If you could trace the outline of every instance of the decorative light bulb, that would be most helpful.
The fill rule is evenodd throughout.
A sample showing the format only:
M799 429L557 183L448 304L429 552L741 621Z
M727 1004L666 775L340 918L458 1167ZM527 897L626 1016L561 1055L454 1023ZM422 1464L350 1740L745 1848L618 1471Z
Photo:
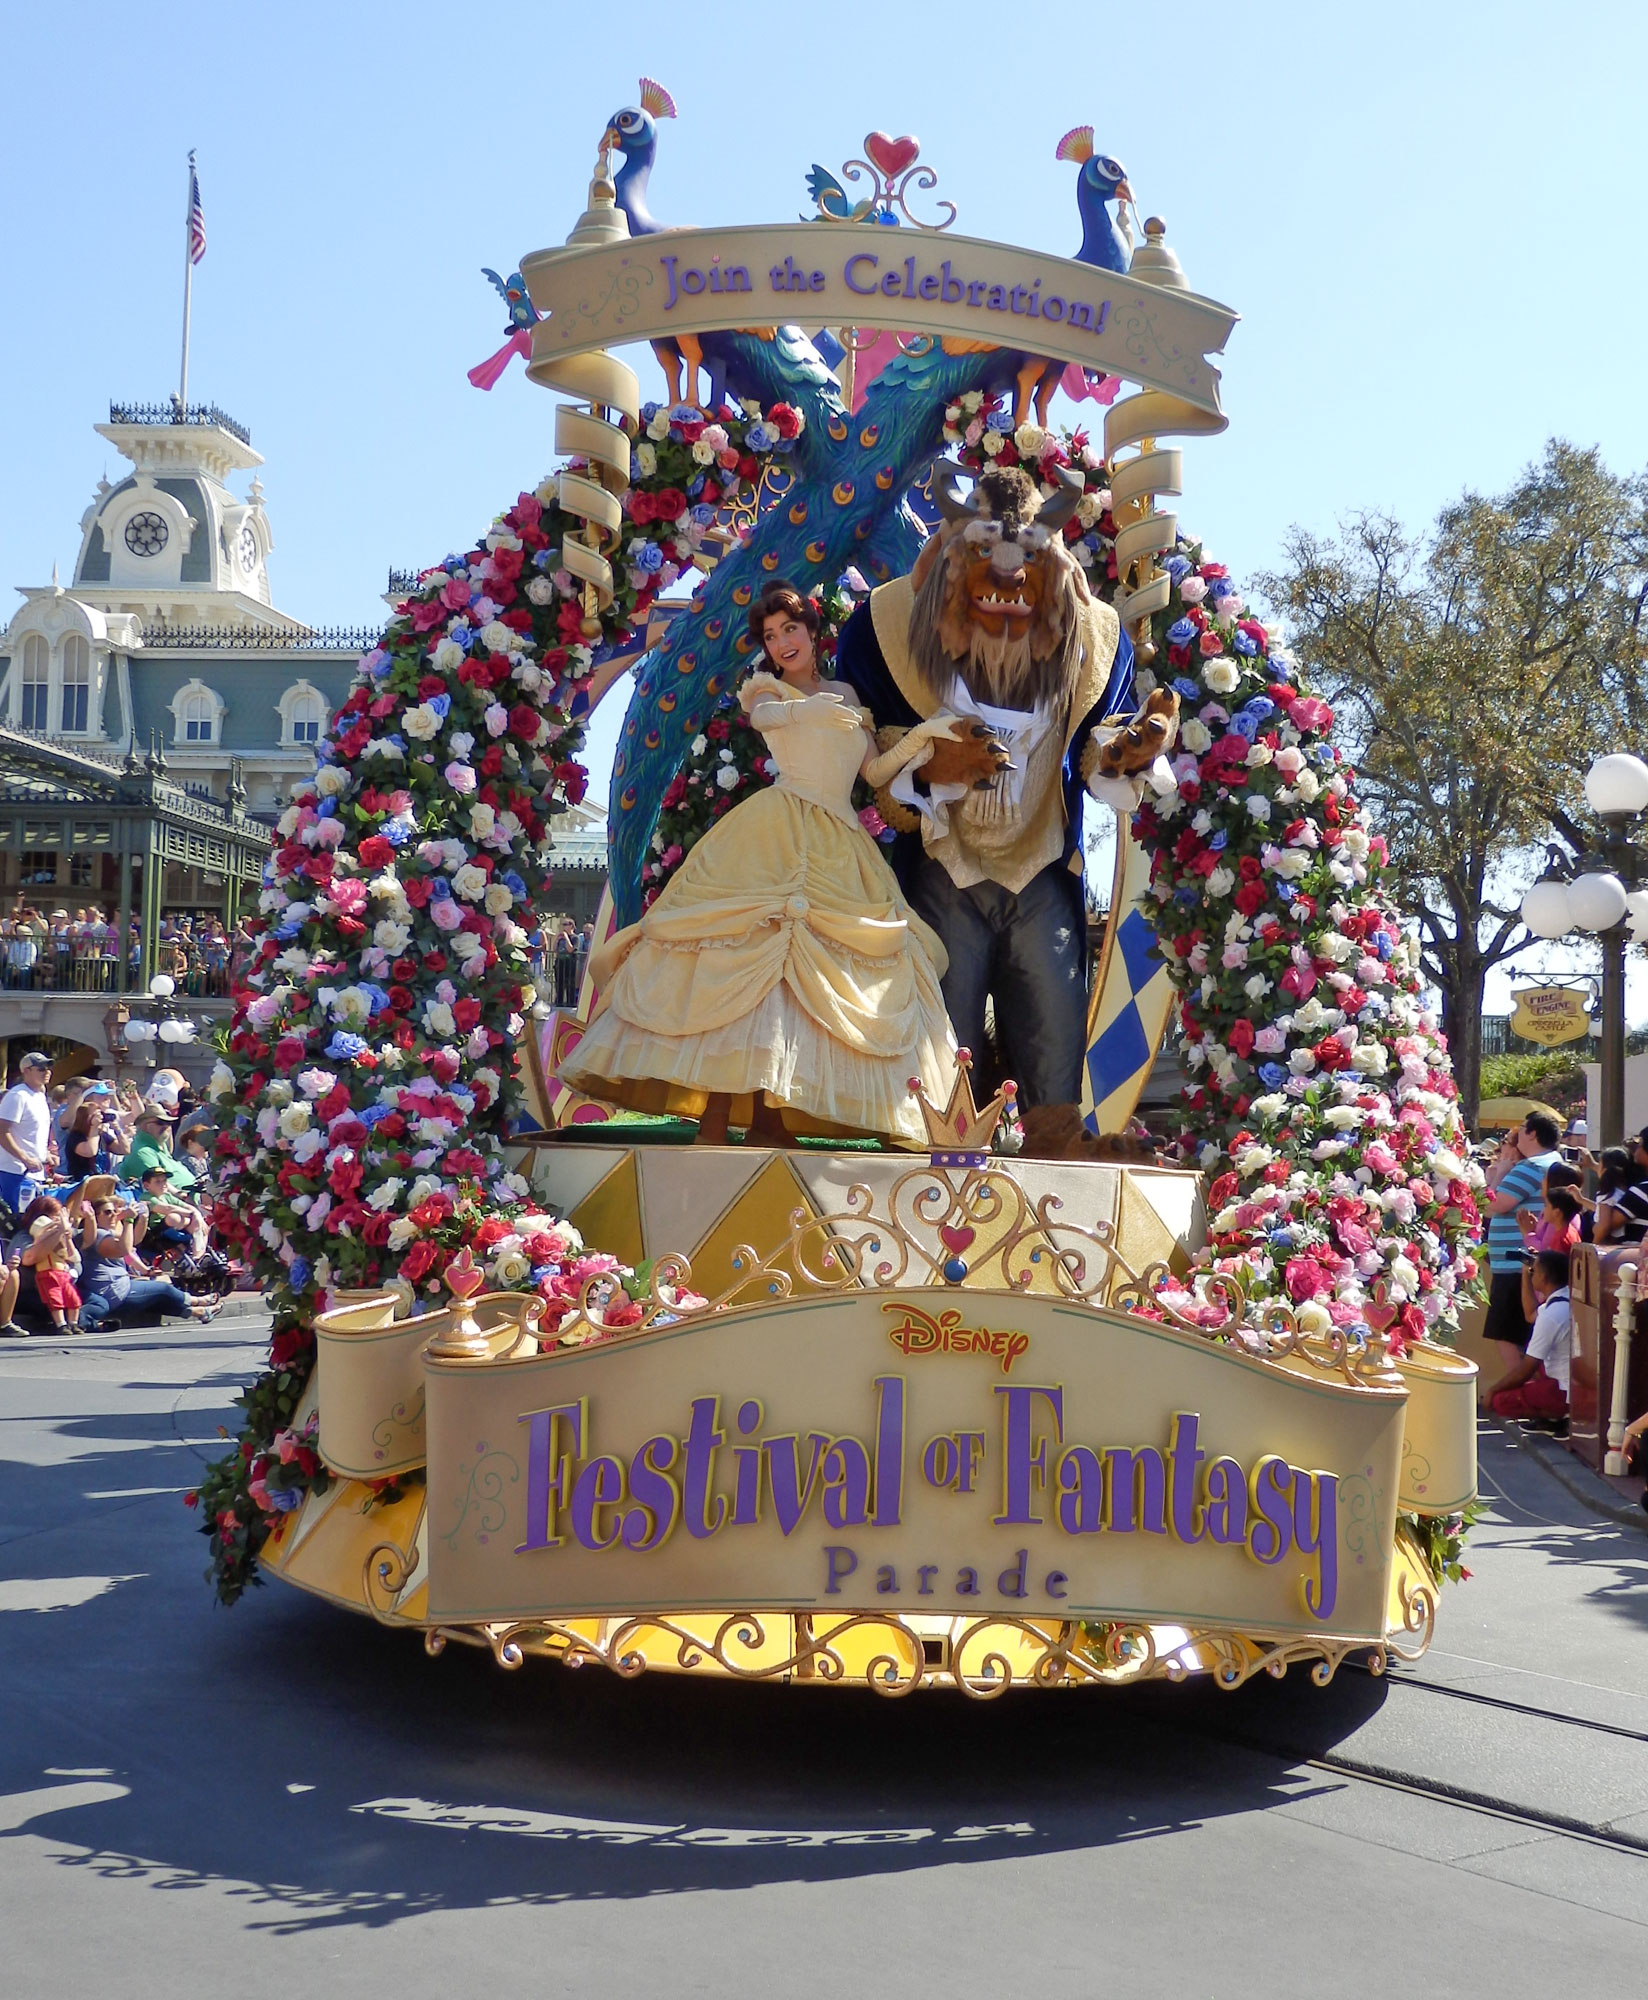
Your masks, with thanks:
M1600 814L1638 814L1648 811L1648 763L1633 754L1616 753L1603 756L1593 763L1587 775L1584 788L1587 801L1592 810Z
M1595 933L1606 931L1619 923L1626 916L1627 892L1619 876L1609 872L1580 874L1568 887L1567 900L1572 923L1579 929Z
M1531 932L1538 936L1553 939L1565 935L1574 922L1570 907L1568 886L1553 876L1536 882L1524 896L1521 911L1523 921Z

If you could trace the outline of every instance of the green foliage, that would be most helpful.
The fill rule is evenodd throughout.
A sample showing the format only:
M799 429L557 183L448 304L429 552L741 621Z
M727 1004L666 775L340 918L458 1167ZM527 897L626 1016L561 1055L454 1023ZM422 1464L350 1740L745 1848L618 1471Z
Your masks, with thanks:
M1459 1514L1444 1517L1398 1514L1398 1527L1407 1529L1419 1544L1434 1583L1440 1588L1445 1582L1462 1582L1470 1579L1472 1572L1463 1564L1462 1557L1466 1538L1486 1510L1487 1502L1473 1498Z
M1504 1096L1530 1096L1565 1107L1571 1099L1585 1095L1585 1076L1577 1058L1569 1050L1551 1050L1533 1054L1512 1054L1484 1057L1481 1068L1481 1095L1484 1100Z
M1489 497L1467 492L1421 537L1377 513L1358 514L1333 538L1293 528L1279 569L1259 585L1287 619L1299 659L1335 701L1360 765L1363 795L1378 812L1399 894L1420 919L1426 974L1438 984L1467 1114L1474 1115L1483 982L1486 971L1526 943L1518 912L1525 849L1549 837L1553 816L1578 793L1596 748L1639 734L1648 704L1648 639L1640 620L1648 584L1648 481L1613 476L1598 455L1554 440L1508 492Z

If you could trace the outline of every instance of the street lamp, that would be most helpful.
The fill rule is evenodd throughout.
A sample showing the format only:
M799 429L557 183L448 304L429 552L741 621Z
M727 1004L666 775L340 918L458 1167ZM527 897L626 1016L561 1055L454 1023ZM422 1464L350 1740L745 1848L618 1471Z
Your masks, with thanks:
M1618 1146L1624 1136L1625 950L1627 941L1648 942L1648 852L1628 838L1628 822L1648 812L1648 762L1624 752L1598 757L1585 776L1586 802L1602 824L1602 836L1586 843L1566 821L1559 822L1577 854L1572 859L1557 846L1549 847L1547 873L1525 894L1521 914L1526 927L1539 938L1557 939L1575 930L1596 935L1602 954L1601 1035L1601 1145Z

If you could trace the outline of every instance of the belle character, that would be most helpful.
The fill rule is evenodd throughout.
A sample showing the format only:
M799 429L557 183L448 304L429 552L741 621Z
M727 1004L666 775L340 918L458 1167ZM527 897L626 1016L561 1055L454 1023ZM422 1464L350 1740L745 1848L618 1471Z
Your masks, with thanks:
M577 1090L633 1108L696 1117L700 1143L725 1143L729 1122L746 1125L757 1143L790 1144L796 1131L878 1135L922 1145L926 1131L908 1082L918 1074L931 1098L944 1103L953 1084L955 1044L938 983L947 963L943 944L909 905L850 802L856 776L881 785L905 765L922 763L954 718L935 716L879 756L866 713L818 675L818 612L793 587L774 582L750 611L748 630L764 651L764 664L740 688L740 704L768 742L778 779L727 813L700 839L644 917L597 948L590 966L600 997L591 1025L558 1074Z

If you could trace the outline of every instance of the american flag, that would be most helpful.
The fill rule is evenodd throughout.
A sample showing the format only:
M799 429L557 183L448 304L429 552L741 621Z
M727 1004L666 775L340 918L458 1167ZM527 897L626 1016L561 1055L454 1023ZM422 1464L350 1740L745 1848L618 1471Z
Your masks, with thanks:
M188 234L189 256L191 264L199 264L205 253L207 240L198 180L191 161L191 186L188 216Z

